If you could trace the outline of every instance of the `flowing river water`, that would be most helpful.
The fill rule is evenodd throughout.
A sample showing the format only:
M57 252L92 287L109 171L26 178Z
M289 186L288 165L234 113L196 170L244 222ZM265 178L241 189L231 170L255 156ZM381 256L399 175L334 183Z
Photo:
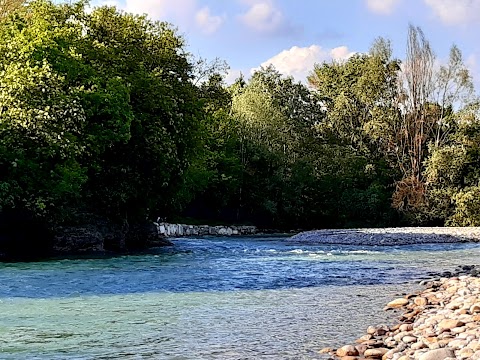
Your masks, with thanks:
M367 325L394 322L394 314L381 311L382 307L394 297L417 288L415 280L423 278L430 271L450 270L460 264L476 264L480 251L480 244L445 244L387 247L366 247L298 244L281 237L177 239L174 247L156 249L146 254L90 259L55 259L43 262L0 264L0 359L82 359L322 359L317 351L326 346L342 345L363 334Z

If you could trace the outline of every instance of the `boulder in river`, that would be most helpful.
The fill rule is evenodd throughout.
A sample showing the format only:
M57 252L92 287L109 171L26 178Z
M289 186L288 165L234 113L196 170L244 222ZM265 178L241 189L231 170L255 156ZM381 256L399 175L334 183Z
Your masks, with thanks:
M409 302L409 300L405 298L398 298L388 303L387 306L389 308L400 308L408 304Z

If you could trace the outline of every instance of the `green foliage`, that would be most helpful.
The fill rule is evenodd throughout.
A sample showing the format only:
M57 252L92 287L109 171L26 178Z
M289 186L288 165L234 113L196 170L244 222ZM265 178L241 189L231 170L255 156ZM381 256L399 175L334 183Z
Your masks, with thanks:
M385 143L385 133L389 130L389 126L399 114L393 105L395 100L396 92L397 73L399 69L399 61L389 59L388 49L373 50L376 55L364 54L355 55L344 62L338 62L317 64L308 79L309 83L316 91L326 109L326 121L318 124L318 131L323 134L331 134L330 137L339 139L343 144L348 145L369 156L378 156L378 149L392 144Z
M261 226L286 228L299 227L338 227L356 225L375 225L387 223L391 218L392 211L389 207L389 190L386 185L390 179L386 180L384 173L368 163L367 158L332 138L332 134L322 134L317 130L326 117L321 101L306 86L280 74L271 67L256 72L248 82L240 79L230 87L231 99L218 86L218 79L212 78L201 87L202 93L207 95L205 105L210 115L204 125L206 130L205 152L201 166L196 166L192 175L189 195L193 195L193 201L187 206L186 215L194 217L202 216L214 220L254 223Z
M473 89L459 49L453 46L448 64L433 72L431 50L419 29L410 30L409 55L425 55L423 66L432 77L402 77L399 60L392 59L390 42L377 38L369 54L358 54L343 62L317 64L308 79L312 89L270 68L258 70L247 82L242 78L228 88L223 80L227 67L221 60L194 60L186 51L184 41L171 25L104 6L86 12L86 2L58 5L46 0L35 0L10 12L0 20L0 212L19 211L51 225L73 221L82 213L107 218L126 225L147 218L185 216L212 222L238 222L278 228L315 227L375 226L398 224L399 216L391 207L392 200L411 209L410 221L471 225L479 224L480 130L477 107L471 106L456 112L457 105L469 101ZM431 86L416 103L411 102L416 83ZM409 207L415 198L413 188L418 189L421 206Z
M186 169L197 143L198 124L202 116L201 107L196 90L192 83L192 68L183 49L183 41L167 24L152 22L143 17L117 13L114 8L99 8L92 13L87 24L90 30L90 40L94 47L89 55L97 71L110 79L119 79L127 86L131 119L129 126L129 138L127 142L116 142L113 146L109 146L96 160L96 166L90 171L91 190L95 198L101 200L99 205L107 214L138 216L142 217L165 212L172 204L177 187L176 183L180 181L183 171ZM129 114L124 110L119 108L118 114Z
M446 144L432 149L431 154L426 163L425 176L429 185L428 192L429 207L425 216L443 221L449 225L460 226L480 226L478 196L480 181L480 124L478 120L478 105L474 105L457 114L457 131L451 134Z
M182 40L168 24L151 21L142 16L121 13L111 7L102 7L86 13L84 2L59 5L40 0L31 2L24 9L0 23L0 144L2 176L2 208L23 208L52 221L74 215L76 211L93 211L117 220L146 217L149 211L159 211L173 201L175 183L186 169L196 145L199 119L203 116L196 89L192 83L192 70Z
M38 215L48 217L54 212L61 213L63 204L76 199L81 186L85 181L85 171L77 160L84 150L84 145L77 141L86 120L86 115L81 103L81 99L76 89L65 86L66 79L64 75L57 72L52 64L45 58L38 54L47 52L47 48L55 52L60 45L50 40L67 36L76 30L71 27L60 29L56 27L57 23L39 15L53 9L49 3L32 3L32 15L22 21L15 18L10 18L0 24L0 164L2 176L2 195L0 200L2 208L24 208Z
M0 0L0 22L13 12L21 7L27 1L25 0Z

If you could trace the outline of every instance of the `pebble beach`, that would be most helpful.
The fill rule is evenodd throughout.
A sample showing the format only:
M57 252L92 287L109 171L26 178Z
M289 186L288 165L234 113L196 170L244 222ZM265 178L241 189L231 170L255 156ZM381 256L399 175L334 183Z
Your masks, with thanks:
M375 359L410 360L427 360L480 359L480 267L476 265L459 265L454 271L436 274L427 274L432 278L419 282L423 289L417 292L393 299L385 306L384 311L394 311L398 316L398 323L367 326L365 334L352 343L336 348L327 347L319 351L328 359L355 360ZM327 230L307 232L297 235L297 240L301 241L365 245L403 245L410 244L416 239L417 243L460 242L480 242L480 228L399 228L393 229Z
M392 246L417 244L450 243L480 242L480 227L404 227L402 228L380 228L346 229L318 230L302 232L290 238L293 241L304 243L317 244L332 244L347 245L370 246Z

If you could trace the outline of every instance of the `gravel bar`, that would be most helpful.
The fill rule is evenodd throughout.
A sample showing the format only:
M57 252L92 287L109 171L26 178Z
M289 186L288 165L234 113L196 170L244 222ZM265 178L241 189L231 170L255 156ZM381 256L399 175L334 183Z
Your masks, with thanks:
M389 246L419 244L480 242L480 227L404 227L402 228L376 228L354 229L340 229L318 230L303 232L293 236L289 239L290 241L313 244L329 244L348 245L371 246Z

